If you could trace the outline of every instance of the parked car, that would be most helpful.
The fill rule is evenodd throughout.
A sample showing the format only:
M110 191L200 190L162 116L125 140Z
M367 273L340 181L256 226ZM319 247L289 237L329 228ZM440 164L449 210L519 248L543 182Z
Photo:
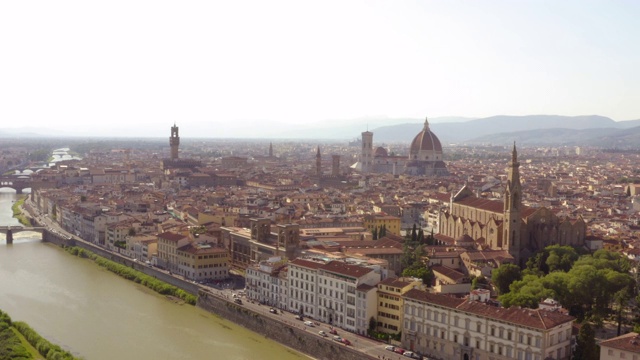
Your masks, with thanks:
M395 346L390 345L386 345L388 346L385 346L385 350L392 351L396 350L395 349Z
M351 345L351 343L348 339L344 338L342 340L343 344L348 345L346 346Z
M309 321L305 321L304 323L305 325L310 327L314 327L316 325L313 322Z
M335 341L342 342L342 338L339 336L334 336L333 339Z
M300 315L296 315L295 318L297 320L303 320L303 317Z
M275 314L277 314L278 313L276 309L272 308L270 308L269 312Z
M330 331L330 333L334 335L338 335L338 334L337 330L332 328Z
M415 354L411 351L405 351L403 354L403 356L412 358L414 355Z
M237 304L240 305L242 305L243 304L241 299L237 298L233 301Z
M319 335L323 337L327 337L327 333L326 335L325 331L322 331L322 330L318 332L318 336Z
M401 348L396 347L393 351L399 354L405 354L403 353L407 350Z

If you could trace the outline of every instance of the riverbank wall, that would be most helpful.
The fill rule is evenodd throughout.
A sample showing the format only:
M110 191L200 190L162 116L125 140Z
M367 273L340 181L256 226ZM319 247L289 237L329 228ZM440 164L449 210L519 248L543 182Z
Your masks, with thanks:
M241 305L236 304L207 290L201 290L198 295L198 300L196 306L271 339L319 360L332 360L336 359L347 360L363 360L375 358L336 341L332 341L330 337L326 338L320 336L310 327L308 332L301 322L288 322L256 312Z
M193 295L198 295L199 286L191 282L173 276L161 270L147 265L124 256L110 251L91 243L74 237L63 235L59 233L55 233L46 229L43 233L43 241L66 247L75 246L92 252L101 257L132 268L145 274L158 279L166 283L177 287Z

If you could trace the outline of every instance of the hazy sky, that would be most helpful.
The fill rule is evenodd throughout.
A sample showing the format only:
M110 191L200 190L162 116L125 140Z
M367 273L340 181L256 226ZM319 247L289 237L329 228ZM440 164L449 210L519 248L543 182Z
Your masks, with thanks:
M167 128L176 121L186 133L190 123L217 123L221 131L256 130L274 121L295 124L365 117L414 117L517 115L536 114L582 115L597 114L619 120L640 119L640 1L557 1L495 1L481 0L395 1L301 1L160 1L116 0L104 1L0 1L0 128L26 126L88 127L115 128L144 124Z

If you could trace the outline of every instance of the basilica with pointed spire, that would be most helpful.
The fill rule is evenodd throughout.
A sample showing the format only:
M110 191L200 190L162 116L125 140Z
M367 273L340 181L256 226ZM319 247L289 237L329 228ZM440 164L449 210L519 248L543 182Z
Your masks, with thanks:
M531 255L549 245L561 245L580 246L584 245L586 225L582 218L575 219L561 218L545 207L527 207L522 204L522 190L517 150L514 142L502 201L492 200L476 196L473 190L466 185L451 197L448 209L440 213L438 237L448 243L477 250L491 250L504 252L500 257L503 261L516 263L522 266Z
M414 138L410 146L409 155L405 156L390 155L384 147L378 147L373 151L373 132L367 131L362 133L362 150L358 162L351 167L362 173L390 173L396 175L403 174L433 176L447 176L449 173L443 160L443 153L441 144L439 139L430 129L428 119L425 118L424 128Z

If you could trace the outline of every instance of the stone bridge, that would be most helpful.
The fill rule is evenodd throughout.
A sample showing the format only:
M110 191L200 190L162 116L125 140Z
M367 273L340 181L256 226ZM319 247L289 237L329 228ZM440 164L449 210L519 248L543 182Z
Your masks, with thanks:
M0 226L0 233L6 234L6 244L13 244L13 235L17 233L26 231L43 233L46 229L45 227L34 227L14 226Z
M0 176L0 188L7 187L11 188L15 190L17 194L21 194L24 189L32 187L32 181L31 177L27 175L13 176L8 176Z

